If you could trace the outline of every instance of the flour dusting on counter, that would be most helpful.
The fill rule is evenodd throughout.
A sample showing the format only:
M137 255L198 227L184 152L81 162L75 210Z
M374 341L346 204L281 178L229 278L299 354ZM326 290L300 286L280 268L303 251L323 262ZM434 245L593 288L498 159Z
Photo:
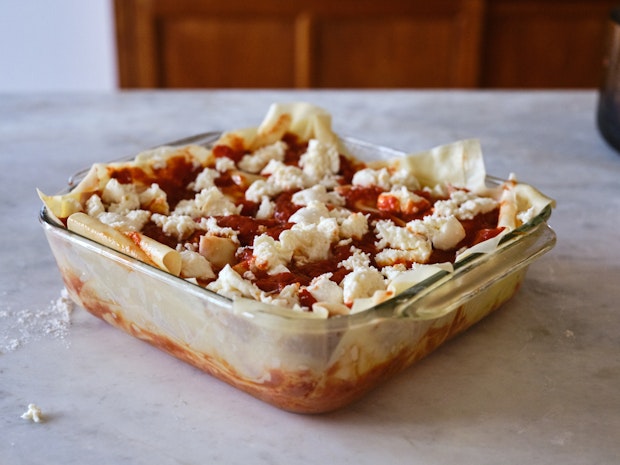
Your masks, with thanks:
M13 351L26 344L46 337L65 341L68 345L67 338L71 324L71 315L75 305L69 296L67 290L63 287L57 300L52 300L45 309L23 309L15 310L5 304L0 310L0 353L5 353Z

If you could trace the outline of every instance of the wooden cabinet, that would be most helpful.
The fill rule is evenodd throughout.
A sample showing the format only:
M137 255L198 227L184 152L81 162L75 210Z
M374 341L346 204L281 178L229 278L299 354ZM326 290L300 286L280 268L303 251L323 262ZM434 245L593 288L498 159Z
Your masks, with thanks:
M616 2L604 0L262 0L115 0L120 83L123 88L404 88L593 87L598 85L603 44L609 10Z
M488 0L486 9L485 34L479 85L483 87L517 87L530 88L539 87L576 88L597 87L600 80L605 39L608 28L609 14L613 6L620 6L620 2L589 0L560 1L554 0L530 1L508 0Z

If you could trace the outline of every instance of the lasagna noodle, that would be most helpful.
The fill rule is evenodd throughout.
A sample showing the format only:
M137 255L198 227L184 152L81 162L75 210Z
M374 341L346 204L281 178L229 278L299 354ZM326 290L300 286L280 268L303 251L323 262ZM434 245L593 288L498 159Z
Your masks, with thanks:
M181 256L177 251L165 245L138 232L123 233L82 212L78 212L71 215L67 220L68 229L87 238L146 263L157 267L165 271L178 276L181 270Z
M153 264L149 257L136 245L134 241L119 231L112 227L103 223L97 219L82 212L77 212L68 217L67 222L67 228L71 231L120 252L147 263Z
M140 248L156 266L176 276L179 276L181 272L182 264L181 254L175 250L168 246L139 232L130 232L132 233L127 233Z
M411 154L385 161L372 162L368 165L377 168L386 167L395 171L400 170L406 171L416 178L422 186L433 187L443 184L449 184L456 187L465 188L473 192L480 194L486 191L486 186L485 182L486 172L479 140L475 139L468 139L435 147L430 150Z
M322 108L303 102L294 102L290 103L276 103L272 104L262 122L258 127L241 129L225 132L215 145L226 145L238 149L243 149L253 151L281 140L286 133L296 134L301 140L315 139L328 144L333 144L337 146L341 153L346 154L344 147L339 138L333 131L331 125L331 115Z

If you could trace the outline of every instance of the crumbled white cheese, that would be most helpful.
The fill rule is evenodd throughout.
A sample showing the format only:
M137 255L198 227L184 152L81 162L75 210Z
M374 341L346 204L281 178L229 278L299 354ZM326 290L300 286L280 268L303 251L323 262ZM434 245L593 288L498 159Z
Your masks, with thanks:
M187 242L183 243L178 243L176 247L177 252L183 252L181 251L188 250L194 252L198 252L198 244L197 244L193 242Z
M103 203L101 199L97 194L93 194L92 196L88 198L85 205L86 209L86 213L90 216L97 218L106 211Z
M498 206L497 200L487 197L480 197L473 193L462 190L455 190L448 200L443 200L435 202L433 216L454 216L460 220L464 220L473 219L476 215L489 212Z
M403 263L416 262L426 262L430 256L430 242L427 248L422 247L417 249L405 250L394 248L385 248L375 255L375 261L380 267L393 266Z
M265 270L272 274L288 271L287 265L291 259L293 251L285 246L282 242L277 241L267 234L262 234L254 238L253 247L253 255L256 266L260 269Z
M220 237L225 237L229 238L238 243L237 232L236 230L230 227L222 227L218 225L217 220L213 217L209 217L205 218L201 218L198 223L198 227L202 230L206 231L208 234Z
M391 220L381 220L376 222L375 227L375 232L379 240L376 245L380 249L388 247L406 250L412 250L421 249L428 250L429 255L431 246L426 237L418 234L404 227L397 226Z
M353 271L345 276L341 283L343 290L343 297L344 303L348 305L352 304L355 299L370 297L377 291L384 290L386 286L383 275L374 267L365 267L363 268L357 268Z
M33 403L30 403L26 412L21 415L21 418L24 419L30 420L36 423L39 423L43 421L43 416L41 410L38 406Z
M245 193L245 198L250 201L258 203L262 202L265 198L269 199L279 193L280 191L277 187L271 183L269 183L265 180L260 179L253 182L248 188Z
M142 208L156 213L167 214L169 213L169 206L167 200L167 195L160 187L157 183L153 183L146 190L139 194L139 200Z
M533 206L528 209L523 211L522 211L516 215L521 224L527 223L528 222L532 220L537 214L537 209Z
M218 279L208 284L207 289L230 298L238 296L252 298L256 300L261 300L261 290L254 284L250 281L245 279L234 270L228 263L219 273Z
M159 214L153 214L150 219L158 226L159 226L166 235L173 237L180 241L190 236L197 228L197 224L191 216L178 214L167 216Z
M391 281L398 276L404 272L407 271L407 267L402 263L397 263L393 265L388 265L382 266L381 271L388 281Z
M313 200L306 207L302 207L290 216L288 221L292 223L309 224L318 224L322 219L331 217L330 211L324 203Z
M354 247L351 247L352 254L345 260L341 261L338 265L338 267L343 267L348 270L352 271L357 268L366 268L370 266L370 256L366 253L361 250Z
M101 198L95 194L90 197L86 202L86 213L90 216L96 218L103 223L122 231L140 231L149 220L151 215L150 211L138 209L128 210L121 208L115 209L115 211L106 211L104 204ZM136 208L140 206L139 203Z
M317 224L295 224L291 229L283 231L280 235L279 239L285 249L293 251L293 257L298 261L302 262L321 260L328 258L331 244L331 238L326 236Z
M181 276L185 278L189 278L210 279L216 277L209 262L204 256L194 251L186 250L182 250L180 253L182 261Z
M140 231L149 220L151 216L151 212L144 210L132 210L123 214L112 212L104 212L97 216L97 219L103 223L122 231Z
M454 248L459 242L465 238L466 232L459 220L452 216L444 217L427 216L422 219L409 222L406 227L411 231L418 235L426 236L431 240L434 247L440 250L448 250Z
M389 172L386 167L378 170L370 168L365 168L356 172L353 177L352 182L354 186L368 187L377 186L386 191L390 190L392 186L391 177Z
M345 203L345 199L338 193L334 191L328 191L325 185L317 184L306 189L296 192L292 197L292 201L294 204L303 206L308 205L312 202L320 202L327 205L343 206Z
M199 192L205 189L209 189L215 187L214 181L219 177L220 173L219 171L214 169L208 168L204 168L198 175L195 180L195 181L189 184L187 187L196 192Z
M216 186L204 189L197 193L194 199L180 201L177 205L174 211L174 215L187 215L193 218L198 218L206 216L225 215L234 215L240 213L242 206L238 206L221 192Z
M271 195L285 191L307 188L312 184L306 177L301 169L295 166L286 165L278 160L271 160L265 168L261 171L261 175L269 175L268 182L272 187L270 188L275 192Z
M276 143L261 148L255 151L251 154L245 155L238 164L239 168L250 173L259 173L272 160L283 161L288 145L282 141L277 141Z
M317 230L331 243L337 242L339 239L339 228L337 220L334 218L322 218L319 222L317 226Z
M307 288L308 292L319 302L325 302L341 304L343 303L343 299L344 293L342 288L336 283L330 279L333 275L333 273L325 273L319 276L315 277Z
M261 200L256 214L256 219L265 219L272 218L275 212L275 203L270 200L268 196L264 196Z
M311 139L308 144L307 151L300 158L299 164L302 168L304 173L311 183L321 183L330 185L334 185L334 181L330 178L340 170L340 158L338 150L335 145L322 142L316 139Z
M107 211L119 213L125 213L140 208L140 200L134 184L122 184L116 179L112 177L106 184L101 197L104 203L108 204Z
M345 238L355 238L360 239L369 231L368 219L368 215L358 212L354 212L343 219L340 225L340 237Z
M236 167L235 162L231 159L227 157L219 157L215 159L215 169L220 172L222 173L227 171L236 169Z

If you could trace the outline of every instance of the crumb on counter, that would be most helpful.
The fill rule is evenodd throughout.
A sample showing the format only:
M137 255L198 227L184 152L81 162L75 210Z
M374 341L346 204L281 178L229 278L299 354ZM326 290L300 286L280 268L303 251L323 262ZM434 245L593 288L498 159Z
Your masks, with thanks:
M28 410L23 414L22 414L21 418L32 421L36 423L39 423L43 421L43 418L41 410L38 406L31 402L28 406Z

